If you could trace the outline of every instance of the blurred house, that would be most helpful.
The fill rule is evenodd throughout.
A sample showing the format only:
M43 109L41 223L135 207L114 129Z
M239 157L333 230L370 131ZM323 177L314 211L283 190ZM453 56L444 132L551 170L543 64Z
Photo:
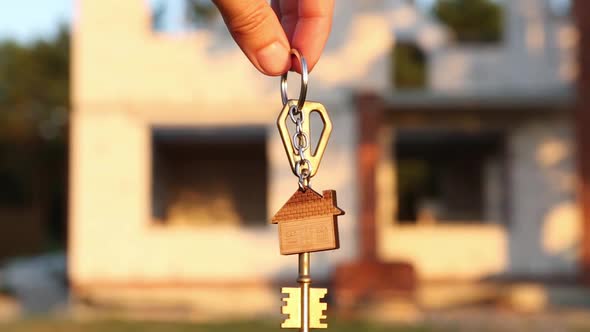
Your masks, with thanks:
M311 76L308 99L322 102L330 113L335 127L320 170L313 180L314 189L337 189L340 206L348 213L340 220L341 250L312 255L312 276L320 283L332 283L338 265L350 273L366 262L381 276L375 286L410 292L432 281L472 283L488 280L571 280L578 274L577 255L582 233L575 198L573 133L570 118L576 74L575 52L577 34L569 16L544 0L492 2L489 9L499 20L481 34L444 20L446 8L436 7L437 16L410 1L371 1L337 1L333 32L324 55ZM275 312L280 304L279 286L296 282L296 257L279 255L277 228L268 221L297 187L274 124L281 106L278 79L264 77L253 69L230 38L219 18L191 32L172 35L152 30L150 9L143 1L79 0L77 6L73 51L69 273L76 296L96 301L169 304L200 312L259 314ZM340 275L334 293L351 294L353 301L372 296L364 283L372 280L370 275L353 279ZM409 281L399 282L396 270ZM298 77L292 75L292 86L298 86Z

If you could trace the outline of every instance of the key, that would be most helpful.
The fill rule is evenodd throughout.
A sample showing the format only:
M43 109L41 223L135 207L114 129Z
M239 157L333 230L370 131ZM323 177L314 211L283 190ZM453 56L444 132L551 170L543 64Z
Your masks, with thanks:
M301 92L298 100L290 100L287 96L287 73L281 77L281 94L283 105L277 123L281 137L292 171L298 178L298 189L272 218L272 224L278 224L279 246L281 255L299 254L299 276L297 280L299 287L283 287L281 292L288 295L283 299L284 305L281 312L288 316L281 325L282 328L299 328L301 332L307 332L312 328L327 328L326 317L327 303L322 302L328 291L324 288L311 288L310 257L312 252L338 249L340 245L339 241L337 217L345 214L337 205L336 190L325 190L320 194L312 189L310 181L317 172L332 129L332 124L324 106L319 103L305 101L308 76L306 60L295 50L290 51L301 62ZM312 112L318 112L323 123L316 149L310 149L312 134L309 118ZM287 126L289 119L295 124L295 134L289 133Z

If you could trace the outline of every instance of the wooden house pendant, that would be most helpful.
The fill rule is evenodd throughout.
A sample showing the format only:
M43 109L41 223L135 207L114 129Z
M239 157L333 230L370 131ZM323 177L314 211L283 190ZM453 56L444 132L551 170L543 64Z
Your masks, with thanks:
M337 216L344 215L344 211L337 207L336 192L333 190L323 190L323 196L308 187L304 190L298 189L284 205L272 218L272 224L278 224L279 232L280 253L283 255L288 255L319 251L338 249L339 247Z

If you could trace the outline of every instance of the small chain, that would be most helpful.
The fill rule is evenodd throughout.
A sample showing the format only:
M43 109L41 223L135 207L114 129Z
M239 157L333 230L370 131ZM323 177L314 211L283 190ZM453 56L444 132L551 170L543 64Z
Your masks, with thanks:
M309 137L303 130L302 124L305 120L304 113L300 111L297 105L293 105L289 110L289 116L296 126L295 133L292 140L293 146L299 158L295 166L295 172L299 179L299 186L301 190L305 190L306 188L311 187L310 179L312 165L306 157L305 152L309 147Z

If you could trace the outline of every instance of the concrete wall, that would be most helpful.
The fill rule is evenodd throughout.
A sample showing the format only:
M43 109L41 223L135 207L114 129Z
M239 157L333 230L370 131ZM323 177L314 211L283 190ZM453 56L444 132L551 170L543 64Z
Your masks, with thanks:
M408 261L414 263L420 277L424 279L449 279L470 280L503 275L534 277L553 277L574 276L577 270L578 248L581 235L581 226L575 199L575 160L572 130L568 114L546 115L540 114L513 125L505 125L507 155L505 161L509 176L506 182L501 184L503 198L508 204L506 216L491 223L482 220L479 224L431 224L403 225L394 220L397 198L395 190L396 172L396 163L392 153L396 127L384 128L381 143L381 157L378 168L378 217L378 251L381 258L387 261ZM462 128L458 122L455 128Z
M102 1L78 0L73 43L73 104L75 109L72 115L70 235L70 275L75 285L119 283L175 283L209 281L225 282L234 280L259 282L275 279L294 279L296 274L296 258L279 256L277 228L271 224L261 228L217 227L168 227L155 225L151 219L151 154L150 131L153 126L191 126L198 128L249 125L264 125L269 131L268 150L269 178L268 217L272 216L297 188L296 178L292 175L274 123L281 107L278 78L263 77L247 61L237 46L216 48L228 44L227 32L218 43L215 33L204 31L174 36L154 34L150 28L148 8L143 1ZM356 253L354 232L356 215L354 144L356 140L356 129L353 123L354 114L343 93L333 93L344 81L353 82L364 73L361 68L345 74L348 78L329 83L333 73L342 69L320 65L310 78L310 94L325 104L332 117L334 130L320 170L313 183L315 189L334 189L338 191L339 204L348 214L340 222L342 250L313 255L314 277L325 279L336 262L351 258ZM345 64L348 58L362 59L358 48L340 44L335 52L327 52L323 64ZM367 31L384 22L363 21L363 15L352 23ZM369 40L366 47L377 47L377 40ZM298 77L293 77L292 84L297 86Z
M151 177L150 126L159 122L116 109L87 110L75 112L73 119L72 162L73 182L72 187L70 273L74 280L80 283L98 281L137 280L145 282L212 280L260 280L282 278L295 275L294 257L281 257L278 252L278 238L276 226L268 225L262 228L216 227L169 227L155 225L151 219L150 182ZM353 216L341 218L342 249L336 252L313 255L318 266L315 271L317 277L325 277L336 260L354 255L354 203L352 199L354 184L349 183L351 169L341 165L353 165L351 152L347 147L350 133L354 131L348 114L336 118L334 123L341 130L335 133L320 172L314 182L314 188L335 188L339 193L339 204ZM296 178L292 176L278 135L272 135L269 142L270 188L268 216L274 214L296 189ZM207 127L198 120L207 112L200 111L193 121L181 120L178 124ZM215 125L224 125L227 120L221 120ZM269 125L269 130L274 130L274 126ZM241 107L247 113L249 108Z
M259 229L231 227L165 227L152 224L150 194L151 165L150 128L154 126L190 126L207 128L242 125L263 125L270 132L268 144L269 179L268 216L274 214L297 187L273 123L281 107L277 78L262 77L247 61L219 21L210 28L179 35L156 34L150 30L149 9L143 0L78 0L74 30L72 116L70 236L70 275L75 284L86 285L103 282L174 282L294 279L296 258L279 256L277 230L272 225ZM356 256L357 197L355 175L356 127L350 92L370 90L389 94L393 88L389 79L390 51L400 34L413 35L430 53L430 91L452 95L474 95L508 90L531 95L547 89L567 89L575 73L570 54L575 44L575 34L567 21L548 24L539 8L542 0L507 2L509 11L508 37L502 45L489 49L472 49L452 44L442 26L401 1L337 1L334 27L324 56L310 77L309 99L324 102L334 121L334 132L313 187L319 189L337 189L340 206L348 213L340 220L341 250L313 255L313 274L325 279L336 263ZM450 273L465 279L507 272L542 273L573 271L575 258L570 249L579 233L572 211L572 188L555 187L554 172L571 173L572 165L570 128L566 122L539 121L514 129L510 135L513 208L509 227L490 225L467 227L401 228L390 224L379 229L379 253L385 260L406 259L414 263L425 278L447 277ZM539 150L563 153L556 163L538 161ZM394 196L381 182L387 175L380 179L380 196L383 201ZM298 77L291 75L290 86L298 86ZM378 223L388 223L390 219L382 216ZM389 209L381 205L379 214Z
M401 224L395 218L397 207L398 194L396 190L396 161L393 155L395 139L395 130L399 124L395 124L391 127L383 129L380 142L380 158L377 170L377 226L378 230L377 245L379 257L385 261L400 261L411 262L416 269L419 278L424 280L441 279L447 279L471 280L506 272L508 264L508 245L507 241L508 231L501 223L486 223L482 221L469 224L462 223L442 224Z
M378 179L378 248L380 256L387 261L404 260L414 263L421 277L427 279L473 279L504 274L535 276L572 275L576 270L577 252L581 231L575 203L573 136L568 113L556 117L534 117L517 126L509 125L507 131L509 187L504 194L509 203L508 216L498 224L464 225L399 225L392 219L395 209L395 162L391 155L395 126L384 129ZM569 90L576 77L575 53L577 42L577 34L570 18L551 15L543 0L503 1L506 22L504 37L500 43L489 45L465 45L453 41L447 29L434 18L405 1L389 1L385 7L389 10L394 39L413 40L428 53L428 90L434 94L472 97L493 95L502 98L517 96L533 98L537 96L561 96Z
M467 44L455 42L447 28L428 13L420 10L406 1L386 1L390 10L391 26L396 39L415 41L428 55L428 88L434 92L456 95L473 95L494 93L501 96L503 90L515 94L525 95L541 91L558 91L570 86L575 79L577 70L575 63L577 36L574 24L569 17L559 17L551 14L544 0L503 1L505 26L503 38L499 43L483 44Z
M575 166L573 131L569 117L565 116L560 118L544 119L540 117L516 128L511 132L509 142L511 169L510 179L511 187L510 191L511 219L509 225L509 272L519 275L546 275L550 276L573 275L577 271L578 251L582 233L581 222L576 205Z

